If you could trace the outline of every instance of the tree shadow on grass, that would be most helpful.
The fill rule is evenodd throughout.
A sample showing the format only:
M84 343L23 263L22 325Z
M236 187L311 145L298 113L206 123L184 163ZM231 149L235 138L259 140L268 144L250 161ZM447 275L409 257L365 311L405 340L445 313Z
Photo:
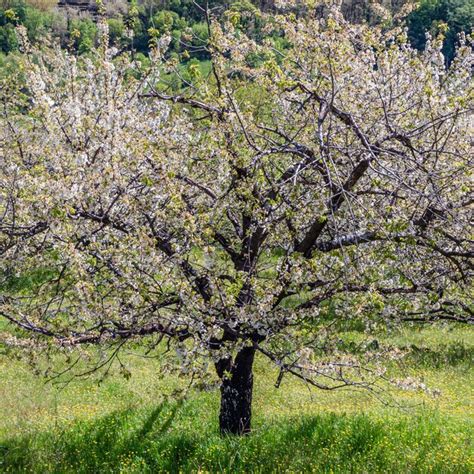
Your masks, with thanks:
M415 365L439 369L445 367L464 367L471 370L474 365L474 347L467 345L460 341L449 343L435 348L419 346L413 344L402 349L408 349L408 360Z
M163 436L172 424L183 402L163 402L151 410L125 410L115 411L92 422L80 421L67 428L27 436L14 436L6 440L0 441L0 471L13 472L27 471L32 472L44 472L44 467L49 466L48 472L116 472L119 465L139 454L147 453L150 444Z
M338 350L351 354L364 354L368 350L378 350L380 345L384 350L388 350L396 348L406 351L406 356L403 360L403 363L409 363L410 366L432 368L438 369L456 367L470 369L474 366L474 346L461 341L454 341L449 343L439 344L433 347L414 344L395 346L391 344L385 344L381 343L376 339L368 340L361 344L360 342L352 340L346 341L341 339L338 343Z
M440 421L429 417L387 421L364 414L349 415L331 413L267 420L247 437L219 437L216 421L202 410L196 417L196 411L184 409L180 402L165 402L151 409L117 411L91 422L77 422L68 428L26 436L14 436L0 443L0 472L108 473L123 472L151 473L160 472L331 472L389 472L393 468L398 472L423 472L423 460L442 449L446 443ZM452 459L449 466L441 456L438 461L432 460L434 472L468 472L461 457ZM201 402L197 400L186 404L191 407Z

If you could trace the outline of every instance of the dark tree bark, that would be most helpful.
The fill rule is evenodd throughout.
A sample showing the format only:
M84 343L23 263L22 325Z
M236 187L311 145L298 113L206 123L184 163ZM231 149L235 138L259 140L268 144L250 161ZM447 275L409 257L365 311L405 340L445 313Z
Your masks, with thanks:
M216 364L216 370L222 381L221 386L221 403L219 420L221 434L227 434L242 435L251 431L251 410L253 386L253 364L255 353L255 348L251 347L245 347L236 355L234 362L230 359L223 359Z

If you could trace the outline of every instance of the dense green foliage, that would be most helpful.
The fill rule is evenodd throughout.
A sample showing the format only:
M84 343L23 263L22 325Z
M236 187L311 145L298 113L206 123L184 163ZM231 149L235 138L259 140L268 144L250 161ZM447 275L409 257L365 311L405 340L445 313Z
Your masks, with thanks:
M420 49L424 48L426 41L426 32L430 32L436 34L441 31L445 31L445 39L443 52L448 61L453 58L458 36L462 32L470 33L474 25L474 3L470 0L423 0L418 9L411 13L407 20L409 31L410 42L417 48Z
M131 47L140 52L147 52L150 42L153 38L168 34L173 38L170 49L170 54L182 54L184 59L191 57L205 59L206 55L203 51L208 39L208 27L203 13L192 1L180 0L162 2L138 3L132 0L128 4L126 12L111 13L108 19L111 43L120 47ZM97 40L97 26L92 16L76 15L59 10L44 11L28 4L25 0L12 0L4 4L0 11L0 51L7 53L18 49L18 43L14 29L17 24L25 25L32 42L48 35L60 38L64 46L72 47L79 53L88 52ZM242 25L257 29L258 19L249 20L253 16L258 17L258 10L249 2L245 0L233 2L230 9L236 19L242 17ZM211 9L219 4L218 12L222 13L228 2L210 2ZM133 31L133 39L131 39L127 29Z
M18 42L15 31L15 26L19 24L24 25L27 29L29 37L33 41L37 40L50 32L54 21L54 14L49 12L45 12L28 5L21 1L15 1L0 10L0 51L5 52L9 52L18 49Z

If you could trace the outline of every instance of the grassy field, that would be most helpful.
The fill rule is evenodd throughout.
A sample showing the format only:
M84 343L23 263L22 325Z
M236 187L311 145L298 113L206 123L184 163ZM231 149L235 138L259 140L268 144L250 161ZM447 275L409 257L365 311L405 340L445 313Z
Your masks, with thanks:
M472 366L474 350L474 329L465 327L449 328L440 327L420 330L409 328L378 338L380 344L412 348L412 354L390 368L392 376L417 377L431 389L433 393L397 390L391 394L402 407L385 406L365 393L352 391L324 392L312 390L294 379L285 378L279 390L273 386L278 374L262 360L257 360L253 434L240 439L219 437L217 429L218 390L194 391L181 403L172 396L173 391L186 381L167 375L163 377L158 363L129 355L127 362L132 369L132 378L110 377L99 385L94 379L78 381L62 389L34 376L23 363L0 356L0 472L137 472L345 472L474 473L474 380Z

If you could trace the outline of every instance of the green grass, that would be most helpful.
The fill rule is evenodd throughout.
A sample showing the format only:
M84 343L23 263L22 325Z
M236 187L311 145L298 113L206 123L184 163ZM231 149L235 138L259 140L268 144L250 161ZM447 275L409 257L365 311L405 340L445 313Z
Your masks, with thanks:
M15 471L25 470L39 472L186 472L200 471L253 472L287 471L298 472L471 472L474 467L468 453L470 441L467 434L460 432L456 426L446 426L443 419L436 416L398 417L375 417L364 414L325 414L307 415L261 424L252 435L241 439L220 437L215 430L215 418L208 415L208 409L216 405L202 397L182 405L175 404L159 404L153 408L117 411L93 421L76 423L71 427L3 441L3 448L6 452L4 469Z
M176 388L186 383L186 379L161 374L159 362L128 356L127 363L133 374L130 380L116 376L108 378L98 386L96 379L80 380L60 389L34 376L23 363L0 356L0 472L144 472L348 472L365 473L390 472L405 473L446 472L474 473L474 448L471 440L474 430L474 380L472 366L474 331L469 328L432 328L417 330L409 328L389 335L381 334L377 336L378 344L417 349L402 362L390 367L390 375L418 377L429 387L440 391L439 397L416 391L393 391L392 396L402 407L384 406L365 392L343 391L332 392L310 391L304 384L285 376L280 390L273 387L278 374L261 359L257 359L253 433L243 438L219 437L217 423L219 399L217 390L194 391L180 404L173 395ZM343 334L346 341L358 339L356 333Z

